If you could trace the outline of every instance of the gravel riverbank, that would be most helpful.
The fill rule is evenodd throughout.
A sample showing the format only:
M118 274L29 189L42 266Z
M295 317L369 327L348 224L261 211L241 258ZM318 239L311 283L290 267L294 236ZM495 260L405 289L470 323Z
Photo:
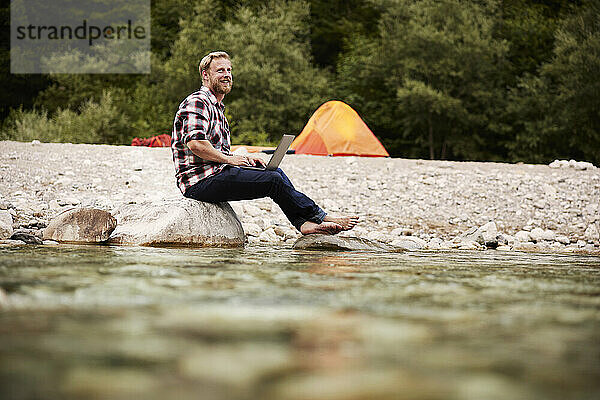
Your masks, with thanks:
M535 251L600 253L600 169L565 163L550 166L480 162L458 162L384 158L330 157L291 155L284 159L282 166L296 187L311 197L331 214L355 213L361 217L361 223L353 230L344 234L392 244L400 240L413 242L417 248L434 249L460 248L465 249L485 248L475 238L475 229L485 225L497 229L498 248ZM38 235L53 217L71 207L95 207L114 213L125 204L176 198L181 196L176 186L170 149L121 146L42 143L26 143L3 141L0 145L0 213L11 214L13 230ZM243 224L249 242L293 242L299 237L277 206L269 198L231 203Z

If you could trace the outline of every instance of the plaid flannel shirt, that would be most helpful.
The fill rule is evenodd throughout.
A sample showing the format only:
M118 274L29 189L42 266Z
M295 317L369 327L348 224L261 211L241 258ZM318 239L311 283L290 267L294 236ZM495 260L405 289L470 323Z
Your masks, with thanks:
M217 163L205 160L197 156L186 146L190 140L207 140L219 151L230 156L230 132L228 122L224 114L225 106L217 100L213 93L206 87L202 86L200 90L191 94L180 104L174 120L171 146L176 173L177 183L179 188L183 194L198 181L221 171L226 164Z

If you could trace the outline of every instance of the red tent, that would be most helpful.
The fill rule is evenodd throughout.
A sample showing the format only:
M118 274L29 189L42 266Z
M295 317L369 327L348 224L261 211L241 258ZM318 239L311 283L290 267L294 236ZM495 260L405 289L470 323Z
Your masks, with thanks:
M131 145L134 146L160 147L170 147L171 143L171 135L165 134L162 134L148 138L137 138L137 137L133 139Z

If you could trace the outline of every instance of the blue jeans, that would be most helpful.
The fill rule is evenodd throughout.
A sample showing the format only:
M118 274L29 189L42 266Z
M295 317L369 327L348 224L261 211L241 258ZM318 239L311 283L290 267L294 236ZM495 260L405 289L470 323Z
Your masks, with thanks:
M185 197L201 201L214 203L219 202L255 199L269 196L281 209L293 226L300 230L300 226L307 221L322 223L326 213L308 197L295 189L291 182L281 169L273 171L262 171L226 166L221 172L203 179L189 188L185 193Z

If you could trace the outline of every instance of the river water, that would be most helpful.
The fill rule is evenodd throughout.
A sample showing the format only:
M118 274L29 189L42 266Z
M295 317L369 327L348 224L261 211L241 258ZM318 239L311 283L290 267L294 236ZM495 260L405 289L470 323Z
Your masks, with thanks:
M0 248L0 285L4 291L0 313L0 399L492 399L600 399L600 258L591 256L535 254L512 252L420 252L402 253L297 251L287 247L248 246L244 249L178 249L65 245Z

